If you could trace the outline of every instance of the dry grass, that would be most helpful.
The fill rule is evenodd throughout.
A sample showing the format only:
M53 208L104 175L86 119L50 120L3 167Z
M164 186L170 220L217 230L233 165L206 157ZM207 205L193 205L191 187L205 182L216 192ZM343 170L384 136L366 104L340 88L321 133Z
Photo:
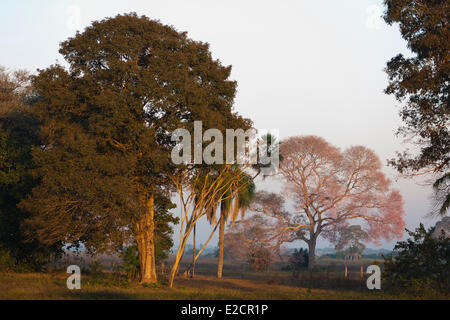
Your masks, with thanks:
M143 287L137 284L127 284L111 282L98 283L91 281L88 275L82 278L82 289L72 291L67 289L65 285L67 275L63 273L53 273L51 274L0 274L0 299L157 299L182 300L187 299L191 300L200 299L222 299L226 300L233 299L251 300L256 299L292 300L303 299L400 299L411 298L406 296L393 296L382 291L368 291L310 289L280 284L275 280L248 280L229 278L219 280L212 277L199 276L194 279L176 279L175 288L171 289L164 285L159 285L152 287Z
M280 270L276 265L268 272L258 273L250 270L242 264L226 261L224 267L225 278L221 280L215 278L217 263L216 258L205 257L200 260L196 268L196 275L194 279L180 277L176 279L174 288L170 289L166 284L162 283L149 287L144 287L136 283L128 283L123 275L108 271L99 276L91 275L83 271L82 276L82 289L70 291L66 287L66 280L69 275L62 271L36 274L0 273L0 299L106 299L197 300L256 300L313 300L336 299L340 300L349 299L353 300L374 299L446 299L449 297L436 296L425 293L421 293L414 295L403 292L395 293L384 290L368 290L364 280L360 279L359 273L361 262L365 267L374 261L361 261L349 264L350 279L343 279L344 261L333 260L329 261L320 259L318 264L322 266L323 270L316 273L311 278L308 272L301 272L297 278L292 278L292 272ZM190 262L187 258L179 270L183 270Z

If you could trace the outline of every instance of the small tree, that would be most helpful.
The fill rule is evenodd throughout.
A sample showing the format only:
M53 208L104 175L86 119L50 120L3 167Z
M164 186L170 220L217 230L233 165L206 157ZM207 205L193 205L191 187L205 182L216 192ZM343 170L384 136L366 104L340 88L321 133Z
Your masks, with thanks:
M263 246L259 244L252 244L249 248L247 261L251 268L256 271L266 271L268 268L272 260L272 254L268 249Z
M298 276L298 271L304 269L308 268L308 265L309 255L307 250L303 248L299 248L301 249L295 249L289 259L288 269L293 271L294 278L297 274Z
M120 253L120 258L122 259L122 263L121 268L126 274L128 279L132 280L136 280L140 272L140 265L138 255L137 246L133 245L134 246L129 246L123 249Z
M360 225L354 225L350 226L346 226L338 228L337 232L337 236L332 234L333 231L323 234L326 238L335 244L335 250L336 252L344 250L351 254L355 253L362 254L366 246L363 242L368 240L368 234L364 231Z
M397 286L405 288L411 287L414 282L421 282L429 285L433 288L446 293L450 292L450 238L445 236L444 231L437 239L433 234L435 228L431 228L427 231L421 223L420 226L413 232L406 230L411 238L405 241L398 242L394 248L393 254L385 258L384 269L384 275L388 281Z
M262 270L264 269L279 256L281 244L286 240L279 237L274 237L273 231L274 227L270 220L261 215L254 215L249 218L236 222L235 226L228 231L225 235L225 251L228 257L235 260L246 261L255 269Z
M434 235L435 237L439 237L443 231L447 237L450 237L450 217L444 217L442 220L437 222L434 228Z

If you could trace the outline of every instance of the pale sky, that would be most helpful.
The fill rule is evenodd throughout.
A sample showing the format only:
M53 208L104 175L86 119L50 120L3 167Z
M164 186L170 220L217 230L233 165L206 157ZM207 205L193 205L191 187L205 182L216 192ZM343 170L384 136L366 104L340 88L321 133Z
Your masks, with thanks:
M281 138L296 135L317 135L342 148L354 145L364 145L374 150L385 164L387 159L395 156L395 151L407 147L393 134L400 123L397 104L393 97L385 95L383 91L387 84L387 78L383 70L388 60L399 53L409 54L405 42L401 37L397 26L388 26L379 18L383 9L381 0L338 0L220 1L202 0L184 1L92 0L0 0L0 64L12 70L22 68L33 72L63 59L58 52L59 43L74 35L77 29L81 31L92 21L133 11L173 26L180 31L187 31L191 39L209 42L213 56L224 64L233 66L232 78L238 82L238 93L234 107L240 114L253 120L257 129L279 129ZM397 173L386 167L386 172L404 196L407 227L413 230L421 221L428 227L436 222L424 216L430 209L430 188L418 185L416 181L397 179ZM200 243L208 237L210 226L201 222ZM385 247L391 248L394 243L385 243ZM217 245L217 239L213 239L211 245ZM327 243L319 241L319 246Z

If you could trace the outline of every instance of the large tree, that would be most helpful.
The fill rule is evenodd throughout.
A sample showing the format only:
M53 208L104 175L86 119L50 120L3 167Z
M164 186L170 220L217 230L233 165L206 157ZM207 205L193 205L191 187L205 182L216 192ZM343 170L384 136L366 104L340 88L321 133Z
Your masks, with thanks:
M387 64L386 71L389 77L389 85L384 92L394 95L402 105L400 113L405 125L398 130L398 134L407 137L418 145L419 149L417 154L411 154L407 151L399 154L397 158L389 162L402 173L432 173L445 178L448 173L450 158L450 102L449 98L450 86L449 78L450 68L450 34L449 29L450 7L447 0L418 1L414 0L385 0L386 12L384 18L388 24L398 23L402 37L407 41L407 45L413 54L409 57L400 54L391 59ZM443 215L447 211L450 197L448 184L442 191L442 183L437 191L441 206L438 211Z
M178 32L174 28L135 14L126 14L95 22L83 32L62 43L60 51L69 65L69 69L56 65L40 71L33 81L39 99L35 106L35 112L42 124L41 129L42 147L34 149L33 156L37 166L35 173L42 181L33 191L33 196L21 204L34 213L29 223L46 243L61 241L68 243L83 242L89 249L96 251L114 248L132 240L136 241L140 260L141 282L156 282L155 261L155 199L170 192L170 185L166 178L172 167L170 151L173 146L171 135L174 130L181 127L192 129L194 120L201 120L205 128L225 129L229 120L240 119L231 111L237 83L228 80L231 70L212 58L208 44L191 40L185 33Z
M12 259L10 267L16 269L39 269L61 249L57 244L47 246L38 241L33 233L27 236L24 222L29 216L29 212L18 208L17 204L29 194L38 181L32 177L29 171L33 168L33 163L31 153L32 148L39 145L38 129L39 123L32 113L29 104L32 99L32 94L27 73L23 71L9 72L0 66L0 250L9 255Z
M399 192L390 188L390 183L381 170L381 162L374 152L362 146L355 146L342 151L321 138L314 136L295 136L282 142L280 148L283 159L280 165L280 174L285 184L285 193L292 202L293 210L284 209L285 199L281 196L264 192L258 193L255 202L252 207L256 211L264 213L278 220L278 228L280 235L287 232L292 234L291 239L300 239L305 241L309 248L309 269L314 268L315 250L318 237L326 231L346 224L351 220L364 222L364 230L368 233L371 240L375 242L382 238L391 239L395 237L401 237L405 223L402 218L404 214L402 197Z

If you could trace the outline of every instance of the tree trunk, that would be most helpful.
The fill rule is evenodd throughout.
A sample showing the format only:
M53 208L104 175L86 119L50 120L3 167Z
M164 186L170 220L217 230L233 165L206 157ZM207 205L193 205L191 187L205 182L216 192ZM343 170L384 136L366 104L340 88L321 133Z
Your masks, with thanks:
M187 237L185 233L185 235L181 240L177 252L174 263L171 270L169 277L169 287L172 288L173 286L174 280L179 268L181 260L183 256L185 247L186 246L187 238L190 232L191 231L187 232Z
M154 197L152 194L147 201L147 211L141 216L137 226L137 236L136 238L138 250L138 254L140 265L140 283L155 283L157 280L156 270L155 253L154 233L155 229L154 222Z
M220 221L219 240L219 244L218 265L217 276L220 280L222 277L223 270L224 252L224 243L225 223L225 218L223 210L221 210Z
M311 237L311 238L308 242L309 251L308 254L308 270L312 271L315 266L315 255L316 243L316 239L315 237Z
M192 267L191 278L194 278L195 276L195 265L196 259L195 261L196 253L196 225L194 225L193 234L193 258Z

